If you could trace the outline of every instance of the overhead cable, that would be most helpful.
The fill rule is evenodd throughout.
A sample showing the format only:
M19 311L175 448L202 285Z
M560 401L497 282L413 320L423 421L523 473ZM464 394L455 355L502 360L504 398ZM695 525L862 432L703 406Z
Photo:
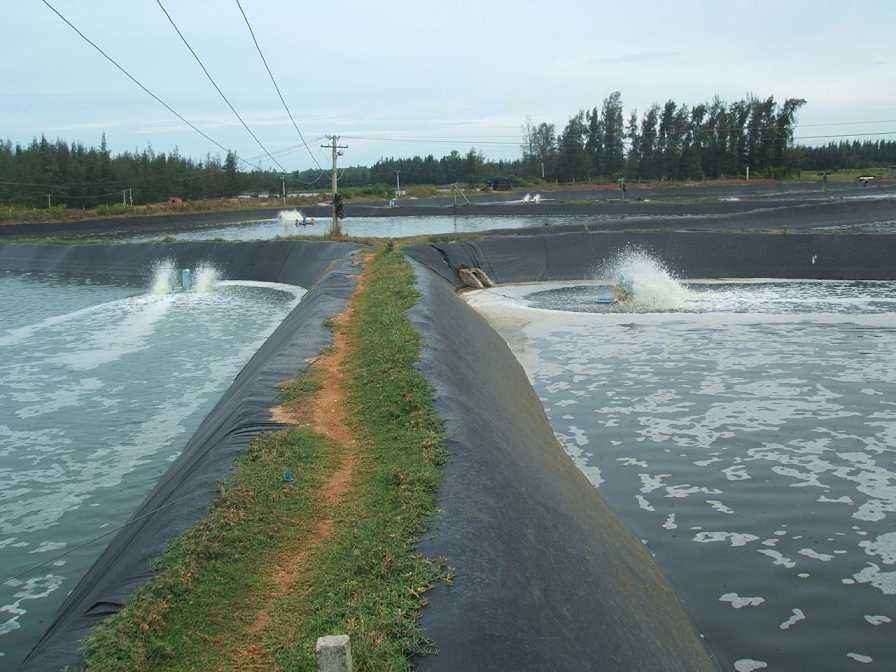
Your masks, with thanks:
M290 119L302 143L315 164L319 169L323 170L316 156L309 146L292 113L288 106L258 41L252 26L239 0L235 0L237 5L249 31L258 53L262 61L280 100Z
M156 0L158 5L166 16L169 22L199 65L210 82L246 130L273 163L279 167L282 172L288 172L271 153L245 121L218 85L196 52L187 40L169 13L160 0Z
M141 89L201 136L223 151L232 153L237 156L238 160L258 170L265 170L256 164L250 163L241 158L234 152L217 141L188 120L131 74L121 65L73 24L47 0L40 0L85 41L89 44Z

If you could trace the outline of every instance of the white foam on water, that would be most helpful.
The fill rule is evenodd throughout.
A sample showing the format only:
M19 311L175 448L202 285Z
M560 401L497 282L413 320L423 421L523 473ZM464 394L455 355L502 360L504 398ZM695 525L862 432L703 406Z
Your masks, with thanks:
M245 280L221 280L217 282L217 287L248 287L269 289L284 292L293 295L296 304L307 292L303 287L292 284Z
M47 359L78 371L86 371L119 359L126 355L145 348L158 323L167 313L174 299L174 295L162 290L162 280L153 279L153 293L106 304L109 314L106 319L96 320L92 332L81 332L83 346Z
M720 532L700 532L693 537L694 541L700 543L708 543L729 541L732 547L740 547L759 539L757 536L750 534L719 531Z
M729 602L734 609L740 609L746 607L756 607L761 605L766 602L765 598L758 596L740 596L736 593L725 593L719 597L719 602Z
M779 625L779 629L784 630L788 630L798 622L806 619L805 613L801 610L797 608L792 609L792 616L783 622Z
M767 662L751 659L740 659L734 662L734 669L738 672L754 672L757 670L769 668Z
M896 564L896 532L890 532L878 536L874 542L866 540L859 542L859 546L863 548L868 555L880 557L883 564Z
M850 652L846 654L847 657L860 663L867 664L873 662L873 657L853 652Z
M93 313L105 310L111 306L127 299L121 299L114 301L101 303L64 314L50 317L32 325L28 325L7 331L5 336L0 337L0 346L16 345L26 340L35 334L45 329L87 316Z
M19 619L28 612L22 608L22 603L28 600L35 600L47 597L61 586L64 582L64 578L53 574L47 574L43 576L32 578L26 581L9 580L4 585L19 588L14 594L15 601L9 604L0 605L0 613L11 614L10 618L0 623L0 635L4 635L20 628Z
M774 561L773 565L779 565L789 569L795 568L796 564L793 560L785 556L778 551L771 549L758 549L757 552L773 559Z

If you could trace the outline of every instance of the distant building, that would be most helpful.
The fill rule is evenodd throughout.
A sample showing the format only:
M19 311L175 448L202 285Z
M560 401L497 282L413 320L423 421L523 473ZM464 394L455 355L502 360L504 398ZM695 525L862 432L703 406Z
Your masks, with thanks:
M890 166L888 170L888 176L892 178L896 178L896 166Z

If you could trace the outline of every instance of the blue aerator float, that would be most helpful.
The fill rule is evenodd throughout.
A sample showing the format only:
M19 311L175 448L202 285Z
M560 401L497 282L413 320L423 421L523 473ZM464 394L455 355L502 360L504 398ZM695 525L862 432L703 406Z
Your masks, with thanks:
M181 286L185 291L189 291L192 286L192 275L190 269L181 269L180 276Z

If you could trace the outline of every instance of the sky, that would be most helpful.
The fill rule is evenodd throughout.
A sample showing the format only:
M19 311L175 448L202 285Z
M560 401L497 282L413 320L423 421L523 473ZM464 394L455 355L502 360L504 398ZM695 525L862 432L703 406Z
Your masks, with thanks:
M382 156L437 155L474 146L490 158L517 158L522 123L548 121L561 128L576 110L597 106L611 91L620 90L627 113L670 98L691 104L710 100L716 94L730 101L747 95L807 98L799 117L798 137L896 131L896 1L882 0L836 4L802 1L569 2L487 1L306 2L293 0L240 0L289 107L321 164L329 161L321 147L323 134L342 134L347 164L370 164ZM200 158L221 152L134 85L38 0L7 2L0 68L0 137L24 143L39 135L97 145L104 131L113 152L151 147ZM49 0L66 17L168 104L220 143L248 159L264 154L212 87L154 0ZM314 167L267 76L235 0L163 0L164 5L225 93L263 143L289 171Z

